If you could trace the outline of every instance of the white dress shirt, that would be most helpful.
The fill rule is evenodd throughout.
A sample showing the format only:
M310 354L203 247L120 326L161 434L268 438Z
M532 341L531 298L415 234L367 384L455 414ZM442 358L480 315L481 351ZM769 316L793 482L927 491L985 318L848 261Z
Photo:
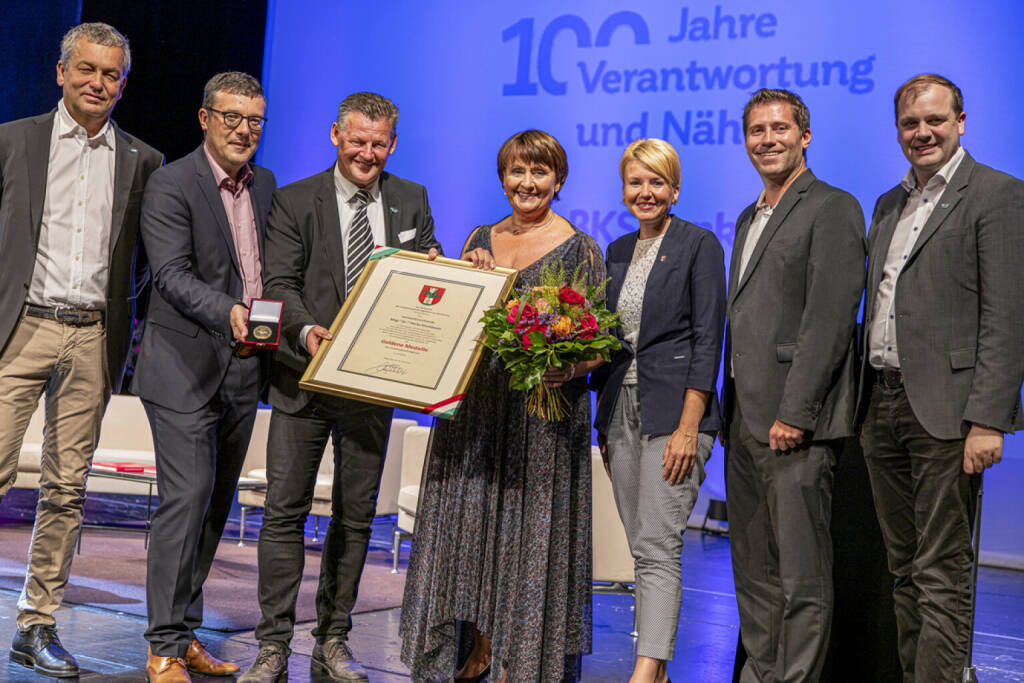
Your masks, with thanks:
M354 197L359 188L340 173L336 163L334 173L336 196L340 221L342 242L345 253L349 252L348 232L356 212L356 204ZM373 239L375 245L386 245L386 237L384 219L384 209L382 203L378 177L371 187L365 188L369 195L369 199L366 207L367 215Z
M923 189L917 187L915 172L911 168L900 183L909 194L890 242L884 266L882 278L876 295L868 338L869 362L876 369L896 369L900 368L895 319L895 302L897 282L903 268L934 208L966 154L961 146L941 169L928 181Z
M376 182L369 188L360 188L342 175L336 163L334 171L337 204L341 228L341 241L346 254L348 250L348 232L356 212L356 203L353 198L358 190L364 189L369 193L369 198L366 208L368 221L373 239L375 245L386 245L386 233L384 219L384 208L382 203L379 176ZM300 331L300 342L307 351L306 340L309 331L314 325L307 325ZM337 259L344 260L344 254L338 254Z
M33 304L50 307L61 306L83 309L105 310L107 296L115 162L115 130L108 120L96 136L89 138L84 128L73 120L61 99L58 105L50 140L45 195L35 264L27 301Z

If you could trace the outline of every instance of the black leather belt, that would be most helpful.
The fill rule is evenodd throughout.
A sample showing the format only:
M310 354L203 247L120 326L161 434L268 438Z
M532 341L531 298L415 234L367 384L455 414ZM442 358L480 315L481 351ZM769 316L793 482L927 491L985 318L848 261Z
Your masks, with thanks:
M67 307L46 307L27 303L24 315L47 319L74 326L88 326L102 322L104 315L103 311L97 310L76 309Z
M903 386L903 381L901 372L897 369L876 369L877 382L881 385L888 388L899 388Z

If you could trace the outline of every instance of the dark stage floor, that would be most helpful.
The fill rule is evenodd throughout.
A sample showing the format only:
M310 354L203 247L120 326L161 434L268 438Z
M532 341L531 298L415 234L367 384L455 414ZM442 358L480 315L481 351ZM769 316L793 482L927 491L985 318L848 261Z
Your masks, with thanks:
M676 658L668 667L673 681L730 681L738 628L727 537L704 536L689 529L684 550L683 609L677 640ZM144 618L96 608L66 605L56 613L62 641L87 671L80 679L84 681L145 681ZM979 680L985 683L1024 681L1024 572L981 568L975 646ZM633 654L631 597L594 594L593 654L584 658L585 681L626 681L632 669ZM387 682L409 680L398 656L398 608L355 615L351 644L356 655L370 671L372 681ZM51 680L8 661L7 640L14 633L17 593L0 589L0 681L22 682ZM258 651L251 631L230 634L206 630L200 635L213 653L247 666ZM289 671L292 683L310 682L309 657L313 643L310 634L312 622L298 626ZM382 543L390 533L390 523L376 524L375 537ZM0 524L16 524L6 500ZM106 531L86 529L86 541ZM139 540L139 561L145 557L140 535Z

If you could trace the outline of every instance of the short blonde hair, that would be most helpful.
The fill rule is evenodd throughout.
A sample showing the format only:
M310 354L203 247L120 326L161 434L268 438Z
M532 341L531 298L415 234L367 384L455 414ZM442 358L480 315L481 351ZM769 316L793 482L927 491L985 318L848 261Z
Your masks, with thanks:
M620 163L620 175L624 184L627 165L632 161L639 161L665 180L674 188L679 188L681 184L681 164L677 153L673 146L664 140L655 138L640 138L629 144L623 153Z

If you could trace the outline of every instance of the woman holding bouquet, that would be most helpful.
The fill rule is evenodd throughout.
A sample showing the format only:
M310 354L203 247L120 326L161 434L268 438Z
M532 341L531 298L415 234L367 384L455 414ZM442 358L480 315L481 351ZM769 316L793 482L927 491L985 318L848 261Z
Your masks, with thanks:
M529 413L526 392L510 390L508 375L495 354L486 353L455 419L436 421L420 491L415 539L409 565L401 617L402 657L417 681L451 676L457 665L456 632L465 660L454 676L457 680L525 681L575 680L579 674L580 655L591 650L590 408L586 376L596 361L546 371L547 385L561 388L569 406L562 421L548 421ZM606 270L597 244L550 208L567 178L568 166L563 147L548 133L529 129L505 141L498 154L498 175L513 212L496 223L475 228L464 247L463 257L480 267L505 266L521 270L517 287L537 285L544 270L561 263L570 275L580 264L591 283L603 283Z
M599 389L595 427L635 563L638 646L632 683L667 681L666 663L673 655L680 608L682 534L705 475L704 467L721 424L716 386L722 344L725 304L725 276L723 250L713 233L669 214L680 190L680 163L674 147L660 139L640 139L627 146L620 163L623 202L639 222L639 230L617 239L607 248L608 306L619 313L623 326L617 330L624 347L593 377Z

